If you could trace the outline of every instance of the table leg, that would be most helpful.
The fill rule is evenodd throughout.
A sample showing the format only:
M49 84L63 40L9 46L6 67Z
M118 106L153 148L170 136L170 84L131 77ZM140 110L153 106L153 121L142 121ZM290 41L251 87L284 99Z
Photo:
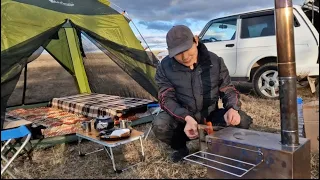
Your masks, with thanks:
M153 128L153 123L152 123L150 128L148 130L146 135L145 136L144 140L146 140L148 136Z
M115 161L113 153L112 147L109 147L110 151L110 154L109 155L111 159L114 171L117 173L121 173L122 171L123 170L119 170L116 168Z
M107 153L107 154L111 160L111 156L106 146L104 146L104 148Z
M78 144L79 156L83 156L86 155L82 153L81 150L81 144L82 138L80 137L78 137Z
M13 179L17 179L12 173L11 171L7 169L5 172L6 173L10 175ZM4 167L1 163L1 168L5 168ZM1 176L2 176L2 175L1 174Z
M142 141L142 137L140 136L139 138L141 147L142 161L146 160L145 159L144 149Z
M7 164L9 161L5 156L1 154L1 159L5 161ZM10 167L12 167L13 168L15 172L19 173L20 171L15 167L11 164L10 163ZM2 164L1 163L1 165L2 165Z

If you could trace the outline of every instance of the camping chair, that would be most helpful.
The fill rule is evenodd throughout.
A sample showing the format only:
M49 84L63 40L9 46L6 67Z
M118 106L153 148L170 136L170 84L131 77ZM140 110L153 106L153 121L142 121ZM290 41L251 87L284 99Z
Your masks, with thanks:
M161 109L160 105L158 104L148 104L147 107L147 112L148 110L151 115L153 119L152 122L152 123L145 137L145 141L146 140L149 134L153 127L153 121L155 120L155 116L156 116L160 113ZM156 107L158 108L155 110L155 115L154 117L154 113L151 112L150 109L153 108Z
M1 178L5 171L6 172L13 178L15 179L16 178L12 173L11 171L7 170L10 165L13 161L18 155L21 152L22 148L23 150L31 138L31 133L26 126L21 126L16 128L4 130L1 131L1 144L2 142L1 151ZM26 138L25 139L17 151L16 149L12 157L9 160L7 159L5 150L11 143L17 140L18 140L18 142L22 141L23 138ZM14 168L15 172L16 171L18 170Z

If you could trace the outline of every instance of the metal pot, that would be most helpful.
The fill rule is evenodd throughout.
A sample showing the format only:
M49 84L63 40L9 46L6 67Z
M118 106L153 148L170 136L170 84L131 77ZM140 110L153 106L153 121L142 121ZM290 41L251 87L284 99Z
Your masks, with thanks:
M120 120L120 128L123 129L129 128L130 130L132 122L133 121L125 120Z
M113 128L114 126L114 122L110 116L98 116L95 120L94 124L94 128L99 131L103 130L107 130Z
M91 132L91 121L85 121L81 123L81 128L86 132Z

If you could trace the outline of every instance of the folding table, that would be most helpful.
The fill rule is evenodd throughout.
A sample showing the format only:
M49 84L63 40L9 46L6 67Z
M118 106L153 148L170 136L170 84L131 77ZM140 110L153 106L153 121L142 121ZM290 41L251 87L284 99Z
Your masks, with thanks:
M114 141L110 141L100 140L98 136L99 132L92 128L91 132L80 131L75 134L78 136L78 140L79 154L81 156L83 156L98 152L105 150L110 158L112 162L113 168L116 173L121 173L121 172L130 168L144 161L145 156L144 155L144 148L142 143L142 139L145 133L132 129L130 137L125 139ZM140 142L141 150L141 161L124 169L117 169L115 163L115 159L113 153L113 148L122 145L132 142L137 140L141 141ZM98 150L87 153L82 153L81 150L81 143L82 139L86 139L93 142L97 143L103 146L103 148Z

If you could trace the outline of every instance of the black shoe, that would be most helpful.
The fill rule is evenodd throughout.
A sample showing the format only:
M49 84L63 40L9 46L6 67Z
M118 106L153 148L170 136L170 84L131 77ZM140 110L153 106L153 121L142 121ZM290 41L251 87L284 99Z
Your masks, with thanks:
M185 148L182 148L176 151L171 154L171 161L175 163L179 162L180 161L186 156L189 154L189 149L187 147L183 147Z

